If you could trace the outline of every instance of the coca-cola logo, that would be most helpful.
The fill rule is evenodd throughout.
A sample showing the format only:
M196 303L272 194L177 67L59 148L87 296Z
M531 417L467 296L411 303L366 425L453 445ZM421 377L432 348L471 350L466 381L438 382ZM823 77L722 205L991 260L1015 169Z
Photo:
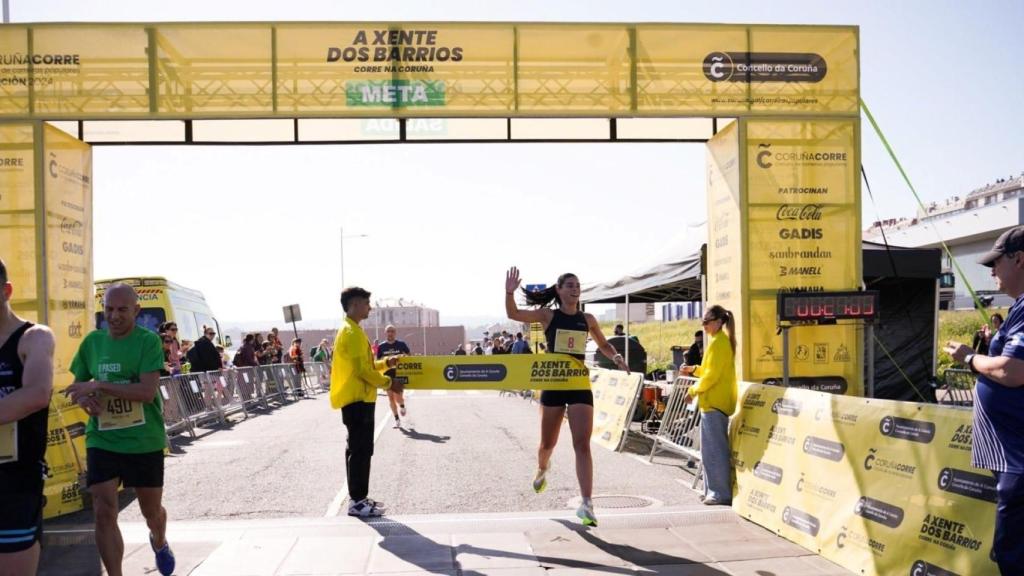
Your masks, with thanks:
M794 204L783 204L778 207L776 217L778 221L817 221L822 219L822 205L818 204L808 204L804 205Z

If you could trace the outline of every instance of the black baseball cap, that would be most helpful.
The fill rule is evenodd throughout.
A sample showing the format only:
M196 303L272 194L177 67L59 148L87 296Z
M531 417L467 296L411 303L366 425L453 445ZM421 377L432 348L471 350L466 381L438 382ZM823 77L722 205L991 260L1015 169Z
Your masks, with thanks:
M1001 234L994 244L991 250L981 256L976 262L987 267L993 267L996 260L1003 255L1020 251L1024 251L1024 226L1018 226L1008 230Z

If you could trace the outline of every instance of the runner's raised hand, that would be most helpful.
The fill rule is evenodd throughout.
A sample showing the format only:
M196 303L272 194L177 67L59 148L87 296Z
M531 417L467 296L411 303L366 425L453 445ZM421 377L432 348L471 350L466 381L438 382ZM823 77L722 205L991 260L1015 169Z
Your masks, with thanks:
M505 289L506 293L514 293L519 288L521 280L518 268L513 266L507 271L506 276Z

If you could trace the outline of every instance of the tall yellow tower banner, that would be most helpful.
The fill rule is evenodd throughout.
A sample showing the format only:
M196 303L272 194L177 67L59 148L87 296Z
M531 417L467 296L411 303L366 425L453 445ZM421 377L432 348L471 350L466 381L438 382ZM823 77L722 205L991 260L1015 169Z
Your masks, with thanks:
M747 345L743 378L755 382L782 378L783 344L776 319L777 295L779 291L804 291L809 292L855 290L862 286L859 186L858 120L773 121L745 120L743 147L746 183L746 290L748 323L742 337ZM863 331L859 326L847 324L826 326L800 326L790 330L789 360L791 384L840 394L863 395Z
M78 477L85 464L85 426L88 416L64 396L63 391L73 380L68 368L86 332L93 326L92 249L92 147L49 125L43 125L41 177L45 224L46 309L47 323L55 333L57 343L54 360L54 394L50 408L49 435L46 457L50 472L44 491L45 500L44 517L52 517L80 509L83 505Z
M68 368L87 327L92 324L91 147L51 126L34 123L0 124L0 255L7 265L9 278L14 287L12 307L20 317L50 325L56 337L54 391L50 406L46 458L48 469L45 496L44 517L51 517L81 509L83 505L78 478L84 467L84 435L86 416L77 406L71 405L62 392L72 382Z
M858 124L856 119L824 121L741 119L708 142L709 224L708 305L719 304L734 311L739 335L738 368L741 379L754 382L781 382L783 375L783 344L776 316L776 301L779 291L813 292L860 289L861 285ZM792 385L830 392L860 396L863 392L863 330L857 325L799 326L790 330L789 369ZM732 147L738 148L739 160L730 156Z

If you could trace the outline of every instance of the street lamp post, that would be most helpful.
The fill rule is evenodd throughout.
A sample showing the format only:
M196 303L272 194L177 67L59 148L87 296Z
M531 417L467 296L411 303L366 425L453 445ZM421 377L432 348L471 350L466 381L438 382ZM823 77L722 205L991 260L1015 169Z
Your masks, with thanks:
M342 291L345 287L344 276L344 239L349 238L365 238L369 236L366 234L359 234L346 236L343 231L343 227L340 227L340 256L341 278L341 285Z

